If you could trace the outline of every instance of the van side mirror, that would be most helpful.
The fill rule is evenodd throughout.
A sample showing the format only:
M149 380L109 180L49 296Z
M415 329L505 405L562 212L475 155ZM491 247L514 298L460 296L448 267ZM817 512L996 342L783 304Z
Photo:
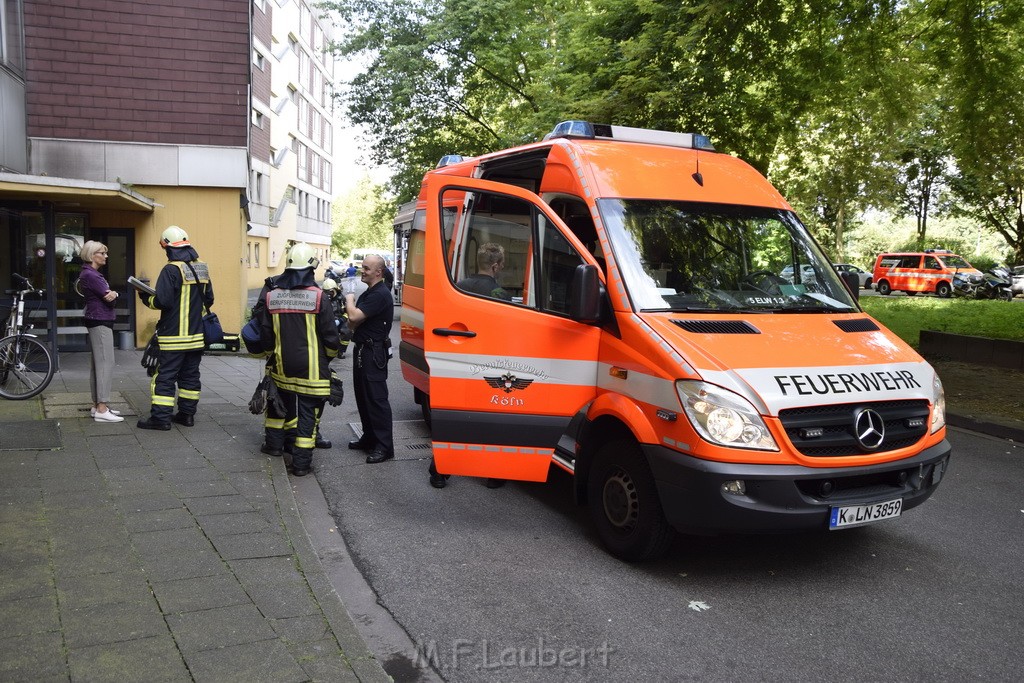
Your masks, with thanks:
M601 315L601 288L597 267L589 264L580 264L574 271L571 283L569 310L570 317L579 322L590 324L599 322Z
M849 292L853 297L854 301L859 301L859 294L860 282L857 273L851 272L840 273L840 277Z

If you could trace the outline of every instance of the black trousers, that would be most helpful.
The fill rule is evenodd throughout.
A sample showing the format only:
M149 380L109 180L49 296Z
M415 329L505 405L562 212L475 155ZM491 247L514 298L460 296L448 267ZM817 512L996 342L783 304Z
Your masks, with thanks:
M160 352L157 371L151 383L151 418L156 421L168 423L173 413L176 396L178 411L187 415L196 415L201 388L200 365L204 350Z
M387 383L388 371L387 364L388 358L386 349L382 346L365 343L354 345L355 351L353 377L353 385L363 433L362 439L369 445L390 454L394 453L392 419Z
M278 391L285 408L283 412L277 410L272 402L268 402L267 410L264 422L265 430L265 441L268 447L281 450L291 446L293 466L299 469L307 468L311 464L317 428L326 401L324 397L300 394L279 388Z

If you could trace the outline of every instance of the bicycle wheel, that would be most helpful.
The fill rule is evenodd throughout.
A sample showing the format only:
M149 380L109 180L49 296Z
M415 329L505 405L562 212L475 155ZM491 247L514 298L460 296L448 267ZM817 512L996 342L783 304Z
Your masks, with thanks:
M13 400L23 400L38 395L48 386L54 374L54 363L50 352L45 345L34 337L23 335L13 335L0 340L0 397Z

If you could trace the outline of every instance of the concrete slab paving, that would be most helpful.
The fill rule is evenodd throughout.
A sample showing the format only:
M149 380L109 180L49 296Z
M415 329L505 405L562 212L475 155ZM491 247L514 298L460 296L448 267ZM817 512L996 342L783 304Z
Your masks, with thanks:
M390 679L368 649L331 586L304 530L283 461L260 453L262 421L245 410L254 385L263 374L263 361L234 355L204 357L203 388L195 428L174 425L168 432L138 430L135 415L149 415L149 379L138 365L139 351L117 351L112 406L127 418L119 423L96 422L89 414L89 353L62 353L59 370L45 394L26 401L0 403L0 425L25 420L55 420L63 446L57 450L10 450L0 452L0 680L291 681L386 681Z

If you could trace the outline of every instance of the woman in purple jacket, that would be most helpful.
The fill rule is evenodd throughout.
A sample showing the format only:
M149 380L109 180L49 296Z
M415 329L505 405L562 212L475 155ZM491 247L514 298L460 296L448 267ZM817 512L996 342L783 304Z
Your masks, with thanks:
M116 316L114 304L119 294L109 288L109 284L99 271L108 261L108 246L96 241L87 241L81 249L80 257L84 263L79 278L79 288L86 301L84 311L84 321L87 329L92 358L90 370L90 383L93 403L91 414L96 422L120 422L125 419L116 411L109 408L114 365L113 324Z

